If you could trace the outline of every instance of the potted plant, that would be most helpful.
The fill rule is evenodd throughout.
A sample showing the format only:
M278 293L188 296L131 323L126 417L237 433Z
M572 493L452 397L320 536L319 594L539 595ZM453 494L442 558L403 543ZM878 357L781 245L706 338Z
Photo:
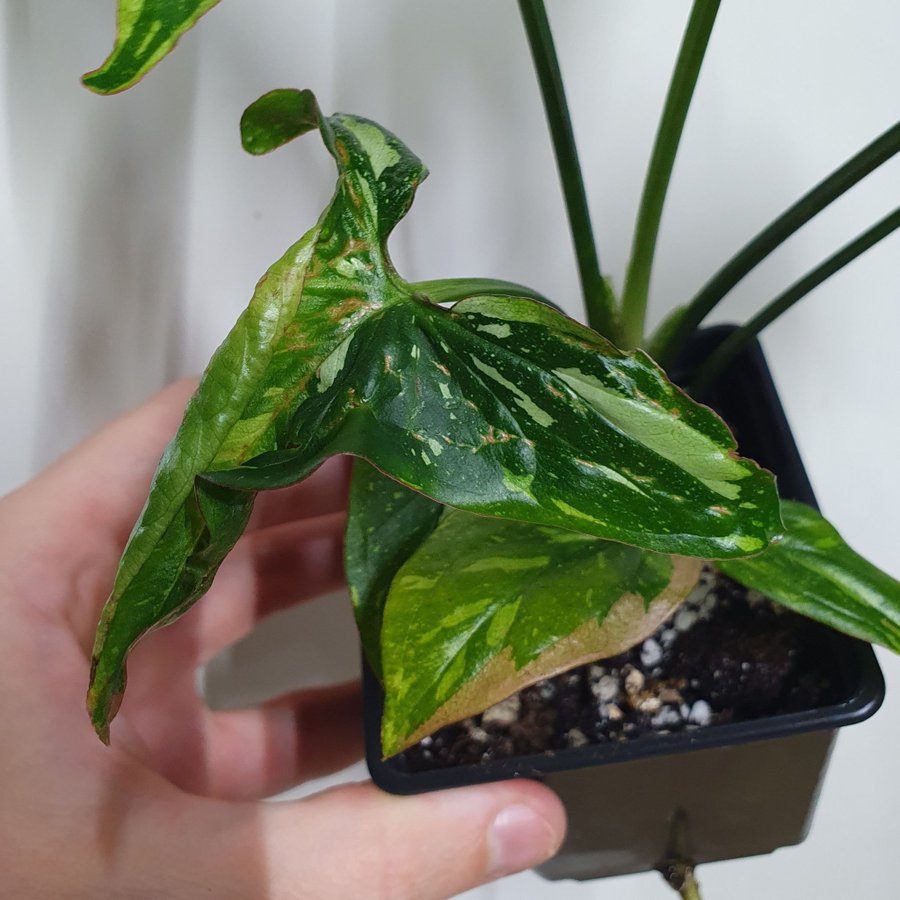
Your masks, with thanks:
M357 116L324 116L309 91L273 91L248 108L241 127L249 151L266 152L305 132L318 129L339 168L338 192L318 223L262 279L250 307L215 357L159 470L143 519L132 536L99 631L89 700L95 725L104 737L124 685L124 657L140 633L181 613L203 592L247 520L254 491L300 480L328 455L345 451L369 459L392 480L358 466L348 544L348 570L368 658L389 686L383 749L397 752L425 729L488 707L515 688L579 661L623 651L644 639L689 595L707 558L746 584L848 633L897 648L898 585L854 555L811 507L779 503L770 474L736 453L733 438L718 418L672 385L651 358L639 352L656 231L683 122L718 4L698 1L691 16L651 162L629 274L619 303L599 274L547 24L540 4L522 3L543 84L572 220L591 330L564 318L523 286L477 279L406 284L392 268L384 244L426 171L418 159L391 133ZM743 251L688 308L674 316L647 345L654 357L671 365L694 325L734 282L796 228L898 148L895 127L821 184ZM88 82L112 90L135 81L212 2L182 5L182 19L129 21L109 62ZM709 384L743 341L822 280L900 224L894 213L826 262L706 358L689 376L695 390ZM435 575L416 567L458 548L478 576L448 611L422 602L435 592ZM797 565L811 565L817 590L799 590L792 572ZM513 619L531 623L515 644L510 643ZM809 551L816 541L831 545L822 559ZM809 503L800 475L791 493ZM515 545L515 553L497 556L495 546ZM484 604L484 587L503 602Z

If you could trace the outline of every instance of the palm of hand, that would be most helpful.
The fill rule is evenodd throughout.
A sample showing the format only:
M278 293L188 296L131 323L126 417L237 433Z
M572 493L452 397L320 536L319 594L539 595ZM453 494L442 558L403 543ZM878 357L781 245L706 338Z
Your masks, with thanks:
M286 696L249 711L211 712L195 691L196 668L246 632L261 615L337 588L342 582L341 545L348 466L336 459L298 487L260 497L248 532L222 567L210 594L175 625L149 636L133 653L129 668L129 691L113 731L113 747L104 749L94 735L83 707L93 631L131 524L137 515L164 442L173 433L192 384L180 383L96 436L0 504L0 594L6 602L0 629L0 708L4 729L0 744L0 870L10 874L13 896L192 896L201 889L217 896L256 897L443 897L543 859L555 849L564 828L558 801L538 784L510 783L403 800L384 796L369 785L350 786L293 804L260 804L255 801L307 778L339 769L360 754L358 685L344 685ZM431 872L422 870L422 852L429 857ZM449 830L463 843L445 841Z

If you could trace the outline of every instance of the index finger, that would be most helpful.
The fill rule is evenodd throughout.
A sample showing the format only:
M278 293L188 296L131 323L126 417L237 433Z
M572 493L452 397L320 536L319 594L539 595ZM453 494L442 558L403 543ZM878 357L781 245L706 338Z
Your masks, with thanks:
M187 402L197 385L197 379L189 378L170 385L141 406L111 423L54 462L33 480L4 499L5 505L17 507L20 514L37 526L46 538L58 531L72 543L72 535L80 535L93 545L99 542L114 543L121 549L141 509L162 452L179 425Z
M257 530L302 519L329 515L346 510L348 501L353 458L349 456L337 456L326 460L308 479L287 488L260 492L247 530Z

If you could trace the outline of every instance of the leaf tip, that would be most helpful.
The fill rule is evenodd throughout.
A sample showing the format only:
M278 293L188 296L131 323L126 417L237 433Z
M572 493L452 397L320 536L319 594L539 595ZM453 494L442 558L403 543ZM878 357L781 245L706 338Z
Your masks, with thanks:
M99 677L100 659L96 654L92 660L89 684L86 699L86 707L93 729L103 744L109 746L110 742L110 723L115 718L121 703L124 691L124 673L113 677Z
M253 155L263 155L276 149L307 132L319 128L320 113L315 96L311 90L275 89L265 94L249 105L241 116L240 125L241 142L244 150Z

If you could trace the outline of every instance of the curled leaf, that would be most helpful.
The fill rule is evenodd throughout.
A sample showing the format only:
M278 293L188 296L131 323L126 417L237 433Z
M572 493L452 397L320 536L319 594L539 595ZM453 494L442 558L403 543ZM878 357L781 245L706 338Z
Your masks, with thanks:
M231 468L277 446L295 407L320 385L316 373L370 313L396 297L395 277L383 247L390 230L406 209L426 171L419 160L386 131L373 138L373 124L347 116L323 119L323 136L338 165L339 177L336 194L316 225L262 276L249 306L211 360L174 439L161 459L144 509L126 547L95 640L87 707L96 730L105 740L125 683L125 660L133 644L150 629L179 617L209 588L218 566L239 536L252 507L254 492L215 485L203 473ZM394 151L393 173L374 186L371 173L382 166L384 146ZM368 148L374 146L381 155L376 161L369 159Z
M250 305L214 356L154 479L147 505L129 541L97 636L88 702L95 727L104 738L124 684L124 663L130 647L148 629L179 616L205 591L248 516L255 491L303 479L329 455L347 452L366 458L391 477L442 503L482 513L561 527L668 552L710 557L746 555L761 550L781 529L772 476L735 454L734 440L721 420L674 388L646 355L622 353L598 335L540 303L516 297L470 297L445 311L401 279L390 264L385 241L405 214L427 169L394 135L369 120L345 114L322 116L309 92L287 92L256 103L246 121L256 148L271 148L315 124L339 171L335 195L315 226L260 280Z
M310 90L278 89L266 94L249 106L243 113L240 125L242 144L246 151L255 155L265 154L318 127L321 117L315 97Z

